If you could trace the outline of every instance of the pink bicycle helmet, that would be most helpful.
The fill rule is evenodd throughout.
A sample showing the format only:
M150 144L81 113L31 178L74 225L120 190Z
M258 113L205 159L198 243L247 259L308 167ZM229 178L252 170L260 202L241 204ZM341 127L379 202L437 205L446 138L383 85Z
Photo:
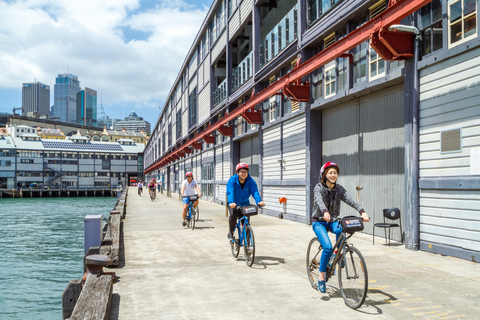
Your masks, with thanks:
M186 177L190 177L188 176L193 177L193 173L191 172L187 172L186 175Z

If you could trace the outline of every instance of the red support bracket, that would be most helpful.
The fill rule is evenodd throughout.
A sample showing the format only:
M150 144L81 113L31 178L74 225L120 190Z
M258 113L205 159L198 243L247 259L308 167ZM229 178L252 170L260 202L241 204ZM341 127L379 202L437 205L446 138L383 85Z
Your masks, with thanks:
M414 34L408 32L394 31L380 31L380 32L372 34L371 42L371 46L380 56L384 60L405 60L410 58L414 56L413 49Z
M193 141L191 144L191 145L194 149L201 150L202 148L202 143L198 141Z
M308 80L305 85L297 84L288 84L284 87L283 91L286 97L287 96L291 101L300 102L309 102L310 100L310 86Z
M202 137L203 141L209 144L214 144L215 142L215 136L212 134L208 134Z
M233 136L233 130L232 126L228 125L223 125L219 127L218 130L223 136Z
M260 124L262 123L261 114L262 114L261 111L260 111L253 109L253 111L249 111L252 109L250 109L242 112L242 117L250 124Z
M173 153L171 157L175 160L178 160L179 159L179 155L175 153L174 154Z
M181 151L183 151L187 154L191 154L192 152L192 150L187 146Z
M343 58L347 58L349 59L349 63L352 64L354 63L353 58L353 54L349 53L346 53L342 54L338 57Z
M179 150L181 151L178 151L178 155L181 157L185 157L185 152L183 150Z

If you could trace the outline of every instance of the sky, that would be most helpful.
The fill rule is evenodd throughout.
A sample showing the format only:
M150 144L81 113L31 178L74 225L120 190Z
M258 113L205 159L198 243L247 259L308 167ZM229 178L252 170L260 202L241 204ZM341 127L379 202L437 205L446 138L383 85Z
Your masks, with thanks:
M208 0L14 0L0 0L0 112L11 113L13 107L20 108L22 104L22 83L39 81L50 86L50 107L54 104L53 96L55 79L58 74L69 73L78 77L82 88L86 87L96 90L98 95L97 105L102 104L106 114L111 118L124 118L133 111L154 125L176 77L213 1Z

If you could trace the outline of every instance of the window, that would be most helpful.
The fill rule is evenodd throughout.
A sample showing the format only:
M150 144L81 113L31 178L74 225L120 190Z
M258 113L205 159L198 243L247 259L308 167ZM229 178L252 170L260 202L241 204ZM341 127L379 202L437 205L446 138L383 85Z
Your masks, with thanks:
M333 62L328 63L325 68L325 97L333 96L336 92L336 87L335 89L336 82L336 78L335 61L331 61Z
M190 95L189 96L189 127L193 126L197 121L196 117L197 113L197 96L196 98L197 92L197 88L194 88Z
M33 164L34 162L34 160L32 159L21 159L21 161L19 162L24 163Z
M319 99L324 96L323 95L323 66L319 68L313 72L312 83L312 91L313 99L315 100Z
M367 80L367 49L370 41L366 41L352 49L351 53L353 54L353 62L354 84L356 84ZM354 22L354 28L357 29L363 25L366 21L366 15L359 19Z
M421 8L419 16L419 26L421 30L422 42L422 56L429 54L437 50L442 49L443 45L443 33L442 10L441 0L433 0L432 2Z
M449 45L461 43L463 39L464 40L476 36L476 0L449 0L448 3L449 31Z
M348 89L348 58L338 58L338 82L337 86L339 91Z
M311 25L318 19L327 12L336 4L342 0L307 0L307 18L309 26Z
M369 47L370 53L370 59L369 63L370 67L369 70L370 72L369 77L370 75L370 80L378 78L384 75L385 73L385 61L382 59L380 57L373 48Z
M179 139L181 136L182 127L181 126L181 111L180 109L177 113L176 118L176 139Z

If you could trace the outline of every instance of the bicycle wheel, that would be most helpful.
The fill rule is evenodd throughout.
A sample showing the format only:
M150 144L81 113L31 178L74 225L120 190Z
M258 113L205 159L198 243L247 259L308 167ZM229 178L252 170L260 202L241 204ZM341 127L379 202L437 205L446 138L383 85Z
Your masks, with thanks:
M191 207L189 206L187 210L187 214L186 218L187 222L187 228L190 228L191 224Z
M246 226L245 229L246 233L245 231L246 236L244 246L244 254L245 260L248 266L251 267L254 261L255 255L255 242L253 230L251 226Z
M198 205L195 209L195 215L196 221L199 221L199 207Z
M358 249L354 247L348 247L342 254L342 255L338 261L338 279L341 293L346 305L353 309L359 308L364 302L367 294L368 286L368 274L366 265L363 257Z
M190 208L191 215L190 222L192 231L193 230L195 229L195 219L196 219L195 217L196 213L195 215L195 210L192 205Z
M318 284L319 272L320 260L322 252L322 247L320 243L316 237L312 238L307 248L306 259L306 264L307 276L309 280L312 287L316 290L318 290Z
M232 241L230 241L231 249L232 254L234 258L237 258L239 254L240 249L240 245L239 228L237 227L235 227L235 229L233 233L234 240Z

